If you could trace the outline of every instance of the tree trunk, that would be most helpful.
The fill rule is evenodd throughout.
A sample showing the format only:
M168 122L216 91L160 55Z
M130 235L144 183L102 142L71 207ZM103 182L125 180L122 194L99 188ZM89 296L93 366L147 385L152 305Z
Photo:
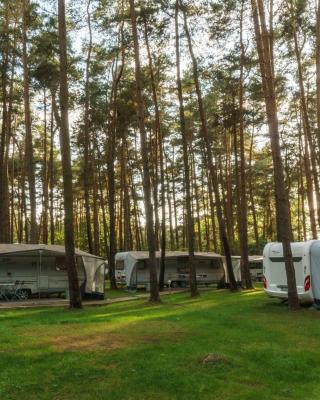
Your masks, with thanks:
M49 193L50 203L50 242L52 245L55 244L55 232L54 209L54 135L55 131L54 124L54 117L53 104L55 100L53 95L51 95L52 100L51 105L51 110L50 133L50 143L49 166L49 189L50 195Z
M42 241L44 244L48 244L48 215L49 203L48 180L48 169L47 134L47 101L46 90L44 89L43 97L44 113L44 128L43 151L43 209L42 214L43 218L42 223Z
M153 102L155 109L155 126L158 140L157 144L159 149L160 177L161 194L160 198L161 208L161 255L160 263L159 282L159 290L163 290L164 285L165 265L166 237L166 223L165 200L165 187L164 166L163 143L163 135L161 127L160 112L159 107L157 90L154 73L151 52L149 43L148 32L148 27L146 19L144 21L144 27L145 39L147 50L149 67Z
M320 227L320 189L317 168L317 163L314 145L312 142L312 135L309 116L306 97L304 83L303 72L301 60L301 50L299 47L296 23L294 13L293 5L291 2L290 7L291 13L294 45L294 49L296 58L298 71L299 89L300 93L299 94L303 124L302 123L305 139L305 149L308 166L308 175L310 174L309 178L313 187L312 178L314 183L317 206L316 208L317 212L318 227ZM313 238L317 239L317 231L315 221L312 221L312 226ZM315 210L313 206L310 213L312 220L315 212ZM313 197L314 193L312 188L312 202L313 204ZM310 166L310 160L311 162L311 169Z
M5 17L3 39L6 43L4 51L2 55L1 75L2 103L2 123L0 141L0 243L10 243L10 230L8 188L7 164L6 159L7 146L9 134L7 129L8 117L8 108L7 99L8 95L7 90L7 78L9 63L9 48L10 44L9 29L9 20L8 11L6 8Z
M187 236L188 249L189 261L188 260L189 268L191 298L199 296L199 292L197 288L196 271L194 252L195 233L194 230L194 219L192 211L191 184L191 174L189 162L189 145L192 149L192 139L188 140L186 127L184 106L180 66L180 54L179 25L178 21L179 11L179 0L176 0L175 17L175 30L176 52L177 85L178 91L179 106L180 128L182 138L183 152L184 177L186 201Z
M75 256L74 236L73 215L73 184L72 179L71 156L70 143L69 128L68 105L69 101L67 73L67 46L65 12L65 4L64 0L58 0L59 45L60 75L60 103L61 115L60 138L62 165L63 180L64 206L65 215L64 216L64 229L65 241L66 261L68 274L70 301L70 308L81 308L82 305Z
M239 118L240 124L239 129L240 161L240 216L240 237L241 259L241 275L247 289L252 289L253 287L250 274L249 265L248 241L247 206L246 179L247 179L246 172L245 144L244 131L244 112L243 108L244 98L244 86L243 82L244 78L244 70L245 52L243 40L243 24L244 0L242 0L241 6L240 21L240 69L239 92Z
M264 8L262 0L251 0L255 34L259 59L263 90L265 100L272 154L274 170L275 191L277 216L279 232L283 246L283 251L287 276L289 309L294 310L299 309L299 301L297 291L294 266L291 249L291 239L292 235L290 221L290 216L288 206L288 198L285 186L284 173L281 151L277 113L275 85L274 80L271 51L270 53L270 39L268 30L266 26Z
M151 191L150 168L148 156L148 149L145 125L145 109L143 97L142 79L141 75L140 54L137 25L136 19L135 2L134 0L130 0L130 11L134 48L135 70L136 88L137 104L140 134L142 163L143 165L143 183L144 199L146 218L147 240L148 244L149 256L150 284L151 285L150 298L150 302L160 302L157 274L156 255L156 242L154 229L153 212L153 208L151 198Z
M256 246L256 253L257 255L261 254L260 243L259 238L259 234L255 204L253 192L253 179L252 158L253 151L254 135L254 131L253 129L252 134L250 147L249 164L249 187L250 205L253 221L254 234Z
M84 167L83 171L84 187L84 197L86 220L86 229L87 233L88 249L90 253L93 253L93 243L91 221L90 191L89 183L91 179L92 175L92 166L89 161L90 147L89 117L90 97L89 87L90 81L90 70L92 47L92 36L91 21L90 6L91 0L88 0L86 9L87 15L87 22L89 34L88 36L89 38L88 51L86 60L85 73L85 99L84 122Z
M26 133L25 140L26 147L25 152L25 157L26 173L28 178L30 207L30 243L37 243L38 238L37 227L36 202L36 191L35 172L33 152L33 143L31 125L30 100L29 87L29 72L27 48L27 36L29 12L29 0L23 0L22 4L23 8L23 21L22 44L23 55L22 53L23 65L24 98L25 130Z
M237 290L237 287L234 275L231 257L231 253L228 239L226 233L224 215L223 217L222 211L217 172L216 167L213 160L212 145L210 136L207 127L205 112L203 104L201 89L198 74L198 65L193 50L191 38L187 22L186 11L182 6L182 10L184 19L184 26L193 67L193 75L195 83L201 126L201 135L205 145L206 153L206 159L215 196L216 206L220 236L226 259L227 269L229 277L230 289L233 291Z

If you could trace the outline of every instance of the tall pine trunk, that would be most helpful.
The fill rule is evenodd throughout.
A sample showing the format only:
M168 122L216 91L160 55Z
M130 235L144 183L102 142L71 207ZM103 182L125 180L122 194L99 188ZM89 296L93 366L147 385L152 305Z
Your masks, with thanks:
M154 73L154 70L149 42L148 33L148 26L145 18L144 22L145 34L145 39L147 50L149 67L153 102L155 109L155 128L157 133L159 154L160 179L161 193L160 199L161 207L161 256L160 261L159 284L159 289L162 290L164 286L165 264L166 242L166 227L165 194L165 181L164 170L163 139L163 133L161 127L160 113L157 90Z
M60 131L60 138L62 165L64 205L64 233L66 257L66 261L68 274L70 301L70 308L82 308L82 303L76 264L75 255L73 215L73 187L71 161L71 155L69 129L68 102L69 103L67 68L67 46L65 12L65 4L64 0L58 0L59 45L60 77L60 108L61 112Z
M265 101L272 155L274 171L275 194L276 198L277 224L283 247L283 251L287 278L289 309L294 310L299 309L299 301L297 292L296 281L291 248L291 242L292 234L291 229L288 196L285 186L284 171L281 150L277 111L276 96L273 67L273 60L270 43L270 37L265 18L264 5L262 0L251 0L256 42L259 59L263 90Z
M29 11L29 0L23 0L22 4L23 10L23 20L22 43L23 78L24 96L25 133L25 167L28 180L29 188L30 214L30 243L37 243L38 239L37 227L36 204L36 190L35 173L33 151L33 143L31 121L30 103L29 84L29 70L27 48L28 37L27 39Z
M244 4L244 0L241 2L240 25L240 71L239 94L239 118L240 122L239 131L240 159L240 231L241 265L241 271L242 281L244 282L247 289L253 289L249 267L248 237L247 210L246 173L245 143L244 120L244 77L244 70L245 52L243 40L243 24Z
M237 290L237 286L234 275L231 257L231 252L226 230L226 226L224 217L222 211L217 171L213 156L212 147L212 142L208 131L205 113L200 85L197 61L193 51L191 37L188 26L185 8L182 5L182 9L184 21L184 26L193 67L193 74L198 103L201 127L201 136L204 142L206 153L206 160L215 196L217 216L218 220L220 237L223 248L227 266L227 270L229 278L230 289L233 291Z
M195 262L194 251L195 253L194 244L195 240L194 219L192 210L191 185L191 173L189 159L189 144L191 148L193 143L189 143L186 126L184 106L182 87L180 65L180 49L178 16L179 14L179 0L176 1L175 18L175 29L176 51L177 84L178 91L179 107L180 127L182 139L183 149L184 180L185 182L186 206L187 232L187 237L189 261L190 286L191 296L193 297L200 296L197 287Z
M136 17L135 4L134 0L130 0L130 11L134 48L135 70L137 107L139 123L142 162L143 168L143 182L144 200L146 220L147 238L149 254L150 286L150 302L159 302L160 300L158 286L157 271L156 248L156 241L154 228L153 209L151 198L151 189L150 168L148 156L148 151L147 138L145 126L145 109L143 97L142 78L141 74L139 42Z

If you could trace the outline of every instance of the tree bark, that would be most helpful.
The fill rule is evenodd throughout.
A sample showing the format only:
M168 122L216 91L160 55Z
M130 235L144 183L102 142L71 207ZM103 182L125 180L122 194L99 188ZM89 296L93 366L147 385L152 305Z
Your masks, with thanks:
M184 20L184 26L193 67L193 75L195 83L201 126L201 136L204 142L206 151L206 160L212 182L212 186L214 191L216 204L216 208L219 227L220 236L225 255L230 285L230 290L234 291L237 290L237 286L234 275L231 257L231 252L228 239L226 233L224 215L223 217L222 211L219 188L216 166L213 160L212 145L209 133L207 127L206 119L198 73L198 67L196 58L193 51L192 43L187 21L186 11L182 5L182 9Z
M130 0L130 11L134 48L135 70L137 107L139 123L142 162L143 168L143 185L146 220L147 238L149 254L150 287L150 302L156 303L161 301L159 295L157 274L156 247L156 242L154 229L153 208L151 198L151 191L150 168L148 156L148 151L147 138L145 126L145 109L143 97L142 79L140 61L140 53L138 35L135 6L135 0Z
M25 151L26 156L25 159L26 171L28 179L29 189L30 213L30 243L37 243L38 234L37 231L36 198L36 191L35 172L33 152L33 143L31 123L30 103L29 84L29 70L27 48L27 43L28 39L27 36L29 12L29 0L23 0L22 4L23 10L23 21L22 44L23 53L22 54L23 64L24 98L25 132L26 130L25 143L26 146Z
M199 296L199 292L197 286L195 261L194 252L195 252L194 245L195 240L194 219L192 209L191 184L191 174L189 162L189 146L192 147L192 139L188 139L186 126L183 96L181 76L180 57L179 23L178 21L179 11L179 0L176 0L175 17L175 32L176 54L176 64L177 82L179 105L180 129L181 133L183 149L184 180L185 185L186 205L187 232L188 254L189 258L188 262L190 281L190 285L191 297L195 297Z
M245 140L244 123L244 109L243 105L244 101L244 86L243 82L244 78L244 70L245 52L243 40L243 24L244 0L241 2L240 25L240 68L239 91L239 122L240 120L239 133L240 159L240 222L240 237L241 259L241 271L242 281L244 282L247 289L253 289L249 267L248 237L247 211L246 174Z
M90 8L91 0L88 0L86 10L87 15L88 35L89 39L85 70L85 99L84 122L84 170L83 168L84 197L86 220L86 226L88 246L89 252L93 254L93 240L92 235L91 216L90 193L90 181L92 174L92 166L89 161L90 153L90 143L89 120L90 96L89 88L90 82L90 70L92 47L92 40L91 17Z
M165 200L165 178L164 174L163 135L161 127L161 121L157 89L154 73L154 69L152 59L148 35L148 26L145 18L144 23L145 42L147 49L149 67L153 102L155 109L155 122L156 136L158 139L157 143L159 150L160 176L160 180L161 194L160 198L161 208L161 256L160 261L159 284L159 290L163 290L164 285L165 265L166 241L166 223Z
M68 112L69 102L67 70L67 46L65 12L65 4L64 0L58 0L59 45L60 77L60 103L61 115L60 138L62 164L64 204L64 229L65 241L66 261L68 274L70 301L70 308L82 308L82 304L75 258L73 205L73 184L71 162L71 155L69 129L69 119Z
M290 310L295 310L299 308L299 303L291 247L291 238L292 236L287 192L285 187L284 172L281 151L277 112L276 96L272 60L270 49L270 39L265 19L264 6L262 0L251 0L252 10L257 47L264 95L271 146L274 170L274 175L275 191L278 226L283 248L287 278L288 290L288 301Z

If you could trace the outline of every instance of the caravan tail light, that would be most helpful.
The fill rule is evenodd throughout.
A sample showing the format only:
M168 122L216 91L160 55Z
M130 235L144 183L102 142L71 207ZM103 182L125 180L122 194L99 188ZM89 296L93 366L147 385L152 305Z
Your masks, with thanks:
M307 276L306 277L304 283L304 291L309 291L309 290L311 286L311 282L310 275L309 275Z
M264 289L267 289L267 281L265 277L263 277L263 283Z

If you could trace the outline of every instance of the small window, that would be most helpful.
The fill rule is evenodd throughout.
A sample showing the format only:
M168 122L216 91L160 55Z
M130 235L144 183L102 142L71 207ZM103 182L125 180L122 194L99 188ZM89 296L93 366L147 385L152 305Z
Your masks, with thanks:
M116 260L116 269L124 269L124 260Z
M142 270L146 269L147 265L146 261L139 261L137 264L137 268L138 270Z
M273 262L285 262L285 261L284 257L270 257L270 261ZM293 257L293 262L298 262L302 261L302 257Z
M249 268L252 269L262 269L262 263L258 263L254 262L255 263L249 263Z
M56 260L56 270L59 271L63 271L67 269L66 264L66 262L65 257L57 257Z
M188 267L178 267L177 270L179 274L189 274L190 270Z
M221 267L221 260L217 259L215 260L211 260L211 268L216 269L220 269Z
M180 256L182 257L177 257L177 262L180 263L188 263L189 259L189 257L187 256Z

